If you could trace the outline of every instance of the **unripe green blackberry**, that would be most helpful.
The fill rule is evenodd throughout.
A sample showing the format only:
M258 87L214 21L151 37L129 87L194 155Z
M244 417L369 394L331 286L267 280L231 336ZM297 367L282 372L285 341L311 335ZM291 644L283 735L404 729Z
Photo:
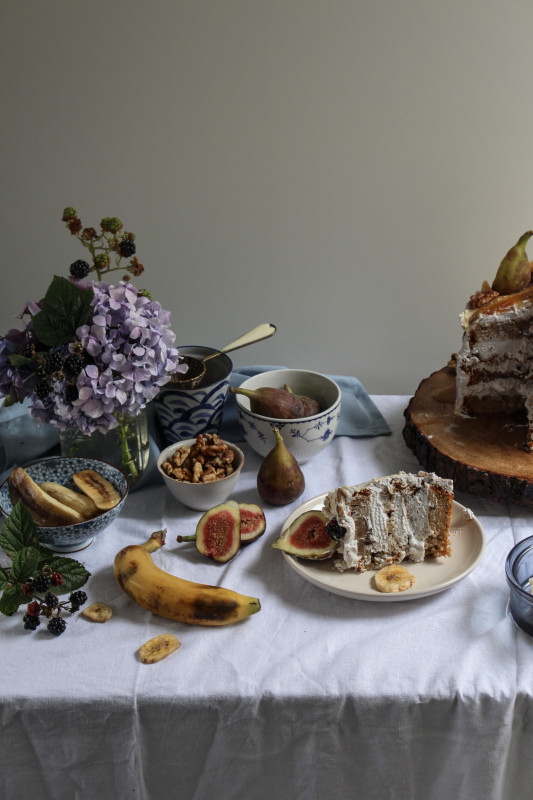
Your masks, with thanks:
M106 217L101 220L101 227L103 231L111 233L116 233L123 228L123 224L119 218L115 217Z
M106 251L105 253L101 253L96 255L94 259L95 266L99 269L107 269L110 264L110 259L109 255Z
M72 219L77 217L77 210L72 207L66 207L63 212L62 219L62 221L66 222Z

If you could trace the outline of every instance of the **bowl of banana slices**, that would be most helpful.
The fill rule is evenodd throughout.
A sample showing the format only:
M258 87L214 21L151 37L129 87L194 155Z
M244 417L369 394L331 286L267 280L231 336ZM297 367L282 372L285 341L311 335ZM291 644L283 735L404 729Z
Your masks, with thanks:
M56 552L73 552L85 548L119 516L128 493L128 482L126 476L116 467L106 462L90 458L50 457L13 469L0 488L0 511L7 517L20 500L29 510L36 524L40 543Z

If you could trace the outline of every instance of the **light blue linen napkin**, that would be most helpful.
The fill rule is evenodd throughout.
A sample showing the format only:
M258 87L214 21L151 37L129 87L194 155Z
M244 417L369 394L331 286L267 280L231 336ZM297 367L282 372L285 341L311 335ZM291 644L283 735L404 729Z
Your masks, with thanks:
M361 437L387 435L391 433L390 429L381 413L371 399L359 380L355 377L330 375L329 377L336 381L341 389L341 415L335 436ZM225 405L220 434L225 439L232 441L237 441L243 437L238 420L237 406L235 396L230 393ZM240 386L243 381L262 372L284 368L279 366L263 365L252 365L234 369L230 379L230 385L235 387Z

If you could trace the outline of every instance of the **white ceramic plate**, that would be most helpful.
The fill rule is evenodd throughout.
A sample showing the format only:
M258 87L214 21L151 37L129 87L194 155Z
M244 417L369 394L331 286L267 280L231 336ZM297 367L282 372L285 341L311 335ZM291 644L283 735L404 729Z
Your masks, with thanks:
M288 564L298 575L318 587L335 594L361 600L383 602L395 602L421 598L446 590L467 576L479 563L484 553L486 541L485 534L479 521L461 504L454 501L453 505L450 532L452 555L418 563L404 562L416 579L415 585L406 591L395 593L381 593L375 587L372 571L358 574L352 571L340 572L334 567L332 559L314 562L302 559L283 553ZM321 509L326 495L322 494L306 502L292 512L283 526L283 531L301 514L307 511Z

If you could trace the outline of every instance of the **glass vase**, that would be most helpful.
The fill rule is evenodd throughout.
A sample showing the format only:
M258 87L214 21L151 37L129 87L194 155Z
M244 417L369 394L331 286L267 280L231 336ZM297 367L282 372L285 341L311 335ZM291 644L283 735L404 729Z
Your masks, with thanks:
M65 457L85 457L94 458L111 463L121 469L126 476L131 490L140 479L148 466L150 452L147 411L144 407L135 418L127 415L116 415L118 423L117 427L105 434L98 432L89 435L83 434L75 429L70 429L60 433L60 447L61 455Z

